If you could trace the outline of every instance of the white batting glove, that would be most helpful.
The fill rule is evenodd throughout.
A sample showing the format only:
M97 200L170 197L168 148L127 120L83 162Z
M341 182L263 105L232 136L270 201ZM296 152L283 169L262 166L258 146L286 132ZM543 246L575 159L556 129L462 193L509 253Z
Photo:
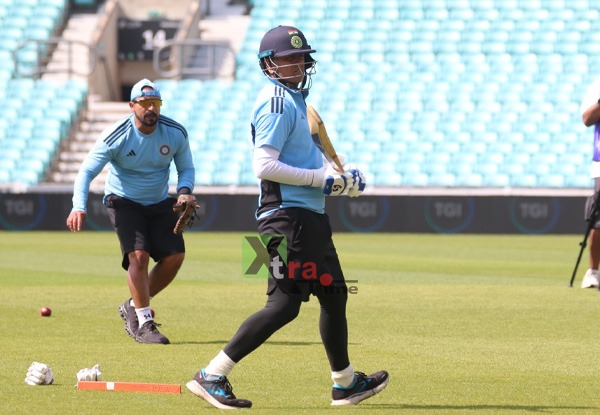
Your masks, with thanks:
M86 368L82 369L77 373L77 377L78 381L101 381L102 379L102 374L100 370L100 366L98 364L91 368Z
M351 167L348 171L348 173L352 174L353 178L352 180L352 184L349 188L347 193L349 197L356 197L360 196L363 192L366 186L366 179L362 172L356 167Z
M53 383L54 378L52 370L48 365L43 363L33 362L30 366L27 373L25 380L27 384L32 386L41 385L49 385Z
M336 173L327 175L324 180L323 193L328 196L339 196L343 194L353 183L353 175L347 172L341 173L336 172Z
M343 194L354 184L354 176L348 172L338 172L328 161L322 168L313 170L314 174L311 186L316 187L321 187L325 195L330 196L339 196Z

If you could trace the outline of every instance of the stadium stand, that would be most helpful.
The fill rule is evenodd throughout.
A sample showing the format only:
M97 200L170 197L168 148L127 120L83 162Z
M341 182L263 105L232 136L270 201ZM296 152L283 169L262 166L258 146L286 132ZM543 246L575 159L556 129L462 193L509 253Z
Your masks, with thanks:
M13 166L1 176L4 182L15 183L26 186L36 184L44 179L50 167L50 163L57 157L61 142L67 137L70 129L87 94L87 83L73 81L57 84L53 82L25 78L9 80L0 95L6 104L8 109L4 112L6 127L2 129L3 135L0 139L0 165Z
M590 44L597 45L590 29L594 16L586 14L585 2L488 0L475 2L466 0L335 0L316 2L308 8L276 0L254 2L251 22L238 58L238 80L227 89L245 88L237 96L249 103L260 80L256 73L256 50L266 28L279 24L293 24L301 28L319 52L315 55L320 62L309 101L320 109L338 149L368 170L372 184L384 186L589 187L587 157L589 153L590 133L581 124L578 108L584 89L593 74L588 72L589 57L598 54ZM241 104L232 110L241 119L219 130L218 140L241 142L249 104ZM240 177L240 183L254 182L252 175Z
M197 183L203 185L254 185L249 148L249 114L262 77L258 69L256 54L261 37L267 29L278 24L292 24L302 29L315 49L318 66L308 101L320 111L338 151L364 168L371 183L377 186L432 187L590 187L588 159L591 149L591 133L581 124L579 102L600 60L600 40L592 28L599 13L589 8L588 0L325 0L311 2L311 7L285 0L253 0L249 24L236 60L236 80L158 79L166 101L162 112L186 124L198 167ZM50 165L85 99L87 87L78 83L60 84L14 78L14 68L0 66L0 83L6 99L14 100L0 137L1 165L0 184L22 178L25 185L47 180ZM61 25L66 0L3 0L0 4L1 57L10 54L23 36L47 37ZM31 89L53 101L52 109L26 106ZM48 22L33 29L26 14L35 7L48 12ZM45 149L46 153L35 151L40 162L22 163L23 154L33 154L32 148ZM22 63L37 56L32 50L22 50Z
M65 139L83 104L87 95L87 86L86 82L68 81L59 83L19 76L19 71L29 70L39 64L46 51L31 48L32 44L20 47L26 39L34 38L42 40L60 32L67 10L67 0L3 0L0 4L0 31L2 38L0 53L2 57L0 68L0 97L5 104L0 141L0 183L15 183L23 186L34 185L45 179L51 163L57 156L61 141Z

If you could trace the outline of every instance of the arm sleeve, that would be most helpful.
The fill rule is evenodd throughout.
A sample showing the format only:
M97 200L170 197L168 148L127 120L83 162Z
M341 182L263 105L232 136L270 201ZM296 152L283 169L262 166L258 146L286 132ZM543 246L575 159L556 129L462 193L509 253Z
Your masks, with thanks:
M269 146L262 146L254 148L253 159L253 166L254 172L257 178L290 185L303 186L322 187L323 183L322 174L319 169L306 169L293 167L278 160L280 152L274 148Z
M73 205L72 211L81 211L86 212L86 210L90 184L93 179L99 174L110 159L110 152L108 147L102 140L98 140L90 152L86 157L83 162L75 180L74 184L73 199L72 197Z

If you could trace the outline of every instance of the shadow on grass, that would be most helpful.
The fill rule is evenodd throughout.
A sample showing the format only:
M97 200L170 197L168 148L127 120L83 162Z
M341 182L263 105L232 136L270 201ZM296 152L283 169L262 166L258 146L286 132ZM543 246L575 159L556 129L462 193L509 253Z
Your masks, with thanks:
M318 345L322 345L322 343L320 342L292 341L268 341L263 344L268 345L274 345L295 346L299 346Z
M530 412L535 413L539 412L541 413L557 411L561 413L565 410L596 410L600 408L593 406L556 406L534 405L419 405L397 404L392 404L362 403L354 409L363 408L366 410L380 409L417 411L422 410L458 410L465 411L488 410L493 411L497 410Z
M208 340L206 341L173 341L172 340L171 345L208 345L219 344L223 345L227 344L228 340Z
M263 344L266 345L273 345L280 346L278 345L291 346L301 346L320 345L323 343L319 342L285 341L268 341ZM175 341L170 344L177 345L193 345L191 344L204 345L220 344L224 345L227 344L229 340L209 340L205 341ZM349 343L350 346L357 343Z
M322 345L322 342L311 342L291 341L268 341L263 344L268 345L272 345L299 346L318 345ZM355 345L359 343L355 343L349 342L348 345Z

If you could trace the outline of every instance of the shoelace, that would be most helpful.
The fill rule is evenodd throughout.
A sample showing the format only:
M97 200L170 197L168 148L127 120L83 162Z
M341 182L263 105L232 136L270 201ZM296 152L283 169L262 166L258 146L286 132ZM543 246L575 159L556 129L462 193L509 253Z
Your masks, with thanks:
M227 397L231 399L235 399L235 395L234 397L232 390L232 387L228 379L224 376L220 376L219 379L218 379L214 381L216 385L220 387L225 393Z
M158 332L158 327L159 327L162 325L161 324L152 321L143 325L146 326L146 324L148 328L152 333Z
M361 372L355 372L356 379L355 384L355 385L361 382L364 382L369 383L369 379L368 377L365 373Z

